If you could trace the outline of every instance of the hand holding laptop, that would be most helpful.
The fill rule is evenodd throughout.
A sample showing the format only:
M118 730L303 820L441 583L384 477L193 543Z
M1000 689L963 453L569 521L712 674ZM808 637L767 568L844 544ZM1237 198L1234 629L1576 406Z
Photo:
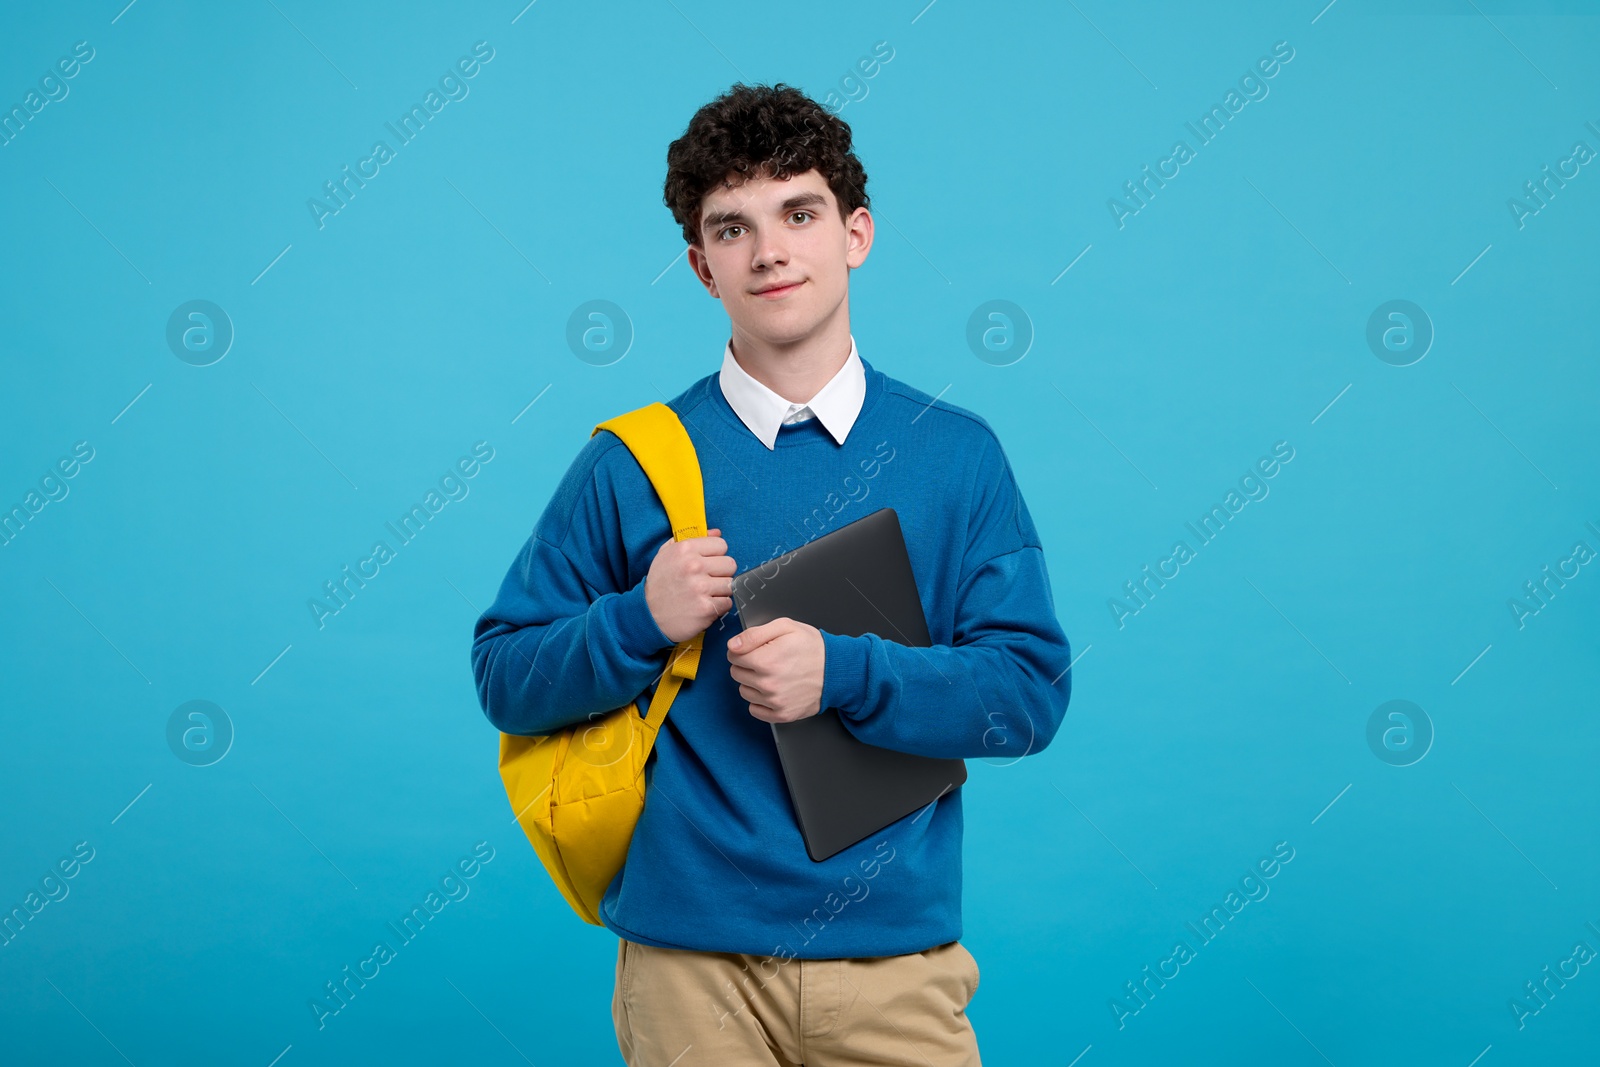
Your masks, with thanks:
M762 662L764 650L807 660L812 636L822 645L822 633L851 638L874 634L884 641L925 648L932 644L908 551L895 510L887 506L817 537L786 555L772 574L762 565L735 576L732 586L744 637L767 638L753 650L729 643L729 663ZM872 746L855 738L834 708L787 721L767 716L753 700L751 713L769 721L802 837L811 860L820 862L932 804L966 781L964 760L926 757ZM750 689L755 694L774 692L780 705L791 699L808 710L812 682L821 690L826 645L811 666L773 669L769 676L794 680ZM906 711L910 714L939 715L937 705Z
M751 716L772 723L790 723L820 713L823 685L824 643L817 627L784 616L738 633L727 643L731 677L740 684L740 696L749 702Z

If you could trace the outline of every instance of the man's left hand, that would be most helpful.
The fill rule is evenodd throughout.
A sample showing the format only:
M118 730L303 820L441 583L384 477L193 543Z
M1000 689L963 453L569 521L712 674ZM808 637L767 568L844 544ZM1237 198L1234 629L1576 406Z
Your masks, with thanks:
M739 683L740 696L749 702L750 713L756 718L775 723L796 721L820 713L826 650L820 632L816 627L784 617L745 630L729 640L727 657L732 678Z

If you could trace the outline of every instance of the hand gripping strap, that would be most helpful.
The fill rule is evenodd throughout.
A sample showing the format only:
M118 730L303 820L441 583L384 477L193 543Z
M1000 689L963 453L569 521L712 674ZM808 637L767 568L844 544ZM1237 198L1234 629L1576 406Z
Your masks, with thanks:
M592 433L607 429L622 440L640 465L665 508L675 541L707 535L702 474L693 443L676 414L665 404L655 402L598 424ZM675 645L668 667L658 683L646 721L658 730L683 681L696 677L704 636L703 632Z

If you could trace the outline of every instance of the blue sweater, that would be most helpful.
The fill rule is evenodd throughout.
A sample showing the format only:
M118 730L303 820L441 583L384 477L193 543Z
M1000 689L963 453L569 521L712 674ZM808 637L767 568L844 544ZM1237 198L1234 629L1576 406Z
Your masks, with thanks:
M694 441L704 477L708 526L719 528L742 572L884 506L897 510L934 647L915 649L872 635L852 637L826 633L822 707L837 709L850 733L872 745L936 757L1012 759L1045 748L1061 724L1070 695L1070 647L1057 620L1040 539L998 440L984 419L865 366L867 395L842 447L815 418L783 426L769 451L736 416L711 373L668 402ZM961 937L962 787L821 863L806 855L768 723L752 716L728 670L726 642L742 629L732 612L708 628L697 679L685 683L666 718L650 761L646 801L625 865L604 896L600 917L621 938L663 947L801 958L871 957L920 951ZM602 431L580 449L475 631L472 659L480 700L490 722L503 733L544 735L652 691L673 646L648 611L644 581L655 551L671 535L664 509L626 445Z

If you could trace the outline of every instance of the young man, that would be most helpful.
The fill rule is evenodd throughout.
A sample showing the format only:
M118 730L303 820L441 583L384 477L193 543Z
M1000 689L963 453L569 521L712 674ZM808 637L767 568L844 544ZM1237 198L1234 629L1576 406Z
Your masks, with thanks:
M1014 756L1046 747L1068 705L1070 647L1057 621L1041 543L998 440L983 418L891 378L859 356L850 330L848 274L867 260L875 229L849 127L797 89L739 85L701 109L669 150L665 200L684 233L690 267L731 321L721 367L667 402L688 429L703 468L709 536L673 543L666 515L630 450L611 434L594 434L578 453L476 630L472 657L482 706L499 731L541 735L627 703L659 680L674 644L706 630L699 672L678 694L651 755L646 803L622 871L607 890L600 916L620 940L612 1010L620 1048L630 1067L699 1064L829 1065L864 1062L975 1066L979 1050L965 1011L980 981L977 963L961 944L962 788L819 864L806 855L769 728L835 708L853 735L876 746L936 757ZM732 576L884 506L895 508L905 535L934 647L917 649L874 636L843 637L785 618L740 633L729 618Z

